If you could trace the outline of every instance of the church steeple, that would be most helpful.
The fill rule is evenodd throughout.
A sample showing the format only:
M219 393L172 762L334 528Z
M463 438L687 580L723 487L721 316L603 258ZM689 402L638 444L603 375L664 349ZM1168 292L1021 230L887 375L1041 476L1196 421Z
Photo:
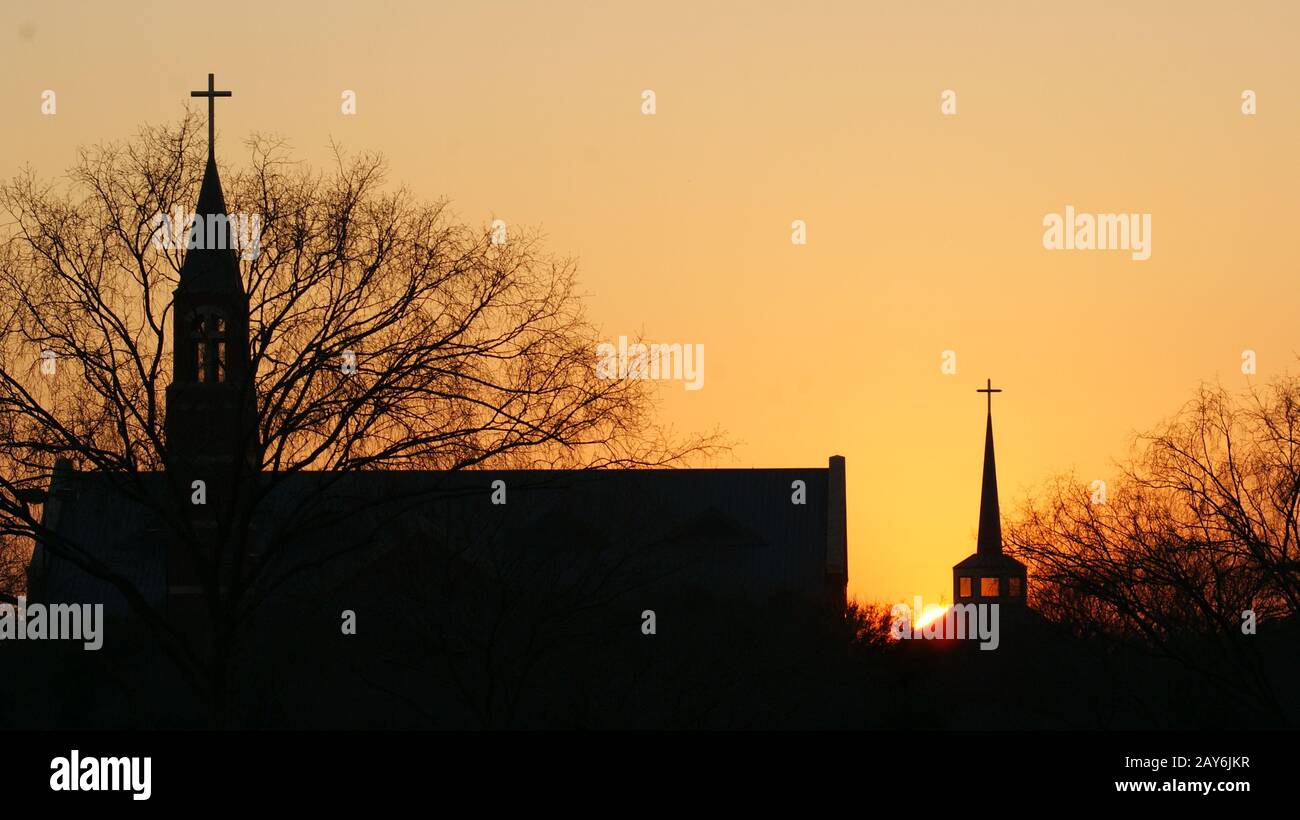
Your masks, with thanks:
M989 379L985 387L977 391L988 395L980 507L976 551L953 568L953 596L956 603L995 603L1023 605L1025 601L1026 568L1023 563L1003 553L991 410L991 394L1003 391L992 387Z
M230 477L231 468L245 469L260 463L255 440L254 398L249 346L249 307L240 272L233 221L227 210L215 159L214 98L231 96L231 92L214 90L213 75L209 74L208 90L190 93L209 98L209 152L196 206L195 221L186 238L187 248L173 302L173 380L167 391L166 428L171 469L211 483Z

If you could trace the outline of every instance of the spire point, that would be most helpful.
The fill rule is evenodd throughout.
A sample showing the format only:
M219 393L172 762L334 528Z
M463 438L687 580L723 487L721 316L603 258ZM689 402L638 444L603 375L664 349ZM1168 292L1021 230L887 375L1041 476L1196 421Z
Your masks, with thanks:
M1002 555L1002 535L1001 531L992 422L991 417L991 399L993 393L1003 391L999 388L992 388L990 378L986 383L986 387L976 391L988 394L988 407L986 421L986 434L982 481L977 548L977 553L985 555Z

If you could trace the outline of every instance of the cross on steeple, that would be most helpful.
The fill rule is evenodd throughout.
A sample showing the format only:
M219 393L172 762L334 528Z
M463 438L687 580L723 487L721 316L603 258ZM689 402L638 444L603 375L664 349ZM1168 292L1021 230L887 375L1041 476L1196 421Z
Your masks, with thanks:
M215 156L214 145L214 129L215 97L232 97L232 91L217 91L214 87L214 73L208 73L208 87L206 91L190 91L191 97L208 97L209 158L213 160Z
M981 389L977 389L977 392L988 394L988 412L991 416L991 399L993 393L1003 392L1001 388L996 389L991 387L991 379L986 379L986 388Z

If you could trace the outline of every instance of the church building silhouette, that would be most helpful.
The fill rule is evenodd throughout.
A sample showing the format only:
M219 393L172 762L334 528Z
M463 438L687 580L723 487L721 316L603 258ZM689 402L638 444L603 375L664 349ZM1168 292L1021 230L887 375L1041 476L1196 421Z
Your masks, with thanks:
M366 583L377 596L391 582L415 578L422 557L439 549L446 558L438 572L474 584L554 586L582 594L587 587L605 594L617 575L620 589L791 598L836 606L845 604L847 569L845 462L833 455L826 467L785 469L517 470L306 472L283 475L264 472L250 346L249 302L232 240L188 249L173 296L173 379L166 392L166 470L129 475L77 470L66 458L56 461L41 515L49 536L35 543L28 569L30 601L104 604L109 613L124 614L143 603L160 610L185 611L243 581L242 567L264 558L270 567L251 596L260 602L325 596ZM211 74L207 90L192 93L208 100L208 155L195 215L230 230L216 159L213 102L231 92L215 90ZM204 484L207 502L199 508L181 504L197 481ZM214 569L211 558L238 531L245 534ZM508 504L493 503L493 486L508 487ZM236 525L243 510L252 518L244 528Z

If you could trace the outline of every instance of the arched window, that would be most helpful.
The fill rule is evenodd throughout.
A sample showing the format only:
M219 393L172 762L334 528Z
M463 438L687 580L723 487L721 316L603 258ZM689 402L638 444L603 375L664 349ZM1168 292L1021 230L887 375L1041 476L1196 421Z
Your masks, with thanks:
M226 331L226 322L222 312L211 308L202 308L195 312L191 327L191 340L195 350L196 378L199 383L220 383L225 381L227 364Z

